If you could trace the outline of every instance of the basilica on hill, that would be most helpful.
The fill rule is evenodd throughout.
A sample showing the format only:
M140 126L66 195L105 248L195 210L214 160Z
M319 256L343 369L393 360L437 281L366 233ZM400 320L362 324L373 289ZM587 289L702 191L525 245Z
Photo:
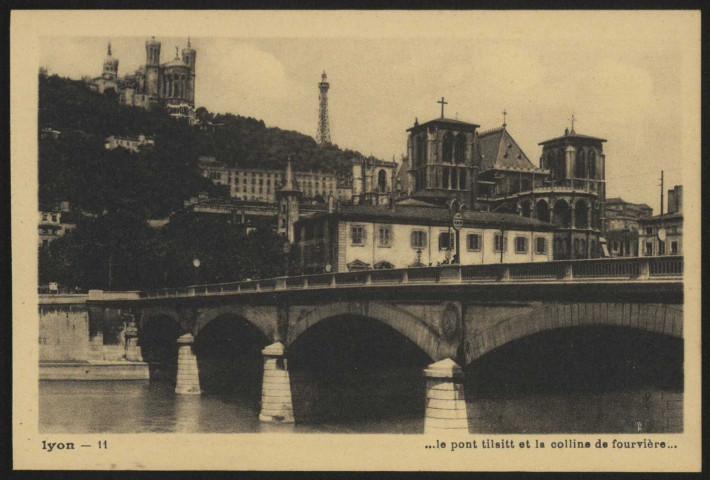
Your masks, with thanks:
M92 79L90 83L92 89L101 93L113 90L118 96L120 103L147 109L163 106L170 115L177 118L187 118L191 123L195 123L195 112L196 50L192 49L190 39L180 53L176 45L175 50L175 58L161 64L161 43L153 37L145 42L146 54L146 62L132 74L119 77L118 73L119 59L113 56L111 45L109 41L101 76Z

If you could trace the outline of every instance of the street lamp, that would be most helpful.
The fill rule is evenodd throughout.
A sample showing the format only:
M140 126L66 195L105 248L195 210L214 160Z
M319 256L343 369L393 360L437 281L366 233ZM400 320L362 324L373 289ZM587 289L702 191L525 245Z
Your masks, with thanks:
M201 263L199 259L198 258L194 258L192 263L194 268L195 276L195 285L199 284L198 283L198 267L199 269Z

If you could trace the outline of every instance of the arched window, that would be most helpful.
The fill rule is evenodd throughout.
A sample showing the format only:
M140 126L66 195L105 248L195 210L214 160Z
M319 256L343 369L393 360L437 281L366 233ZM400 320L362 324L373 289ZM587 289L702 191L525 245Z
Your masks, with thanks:
M467 173L466 175L466 170L462 169L461 169L459 173L459 189L464 191L467 187L466 186L466 179Z
M584 152L581 146L577 152L575 166L575 170L574 170L576 178L586 178L586 165Z
M427 157L426 144L425 138L423 136L419 136L416 141L417 147L417 160L419 165L425 165L427 161Z
M588 170L589 178L593 178L592 179L596 178L596 154L594 150L592 150L589 155L588 162Z
M521 208L521 215L524 217L529 218L531 215L531 203L528 201L526 201L522 203Z
M466 149L466 137L464 133L460 133L456 136L455 155L455 164L461 164L465 163Z
M449 170L451 169L445 168L442 171L442 188L446 189L450 188L449 185Z
M563 179L567 177L566 170L566 165L564 149L560 149L562 150L558 150L555 165L553 171L553 175L555 179Z
M554 205L553 212L553 223L559 226L568 227L570 224L570 210L569 206L566 201L562 200L558 200Z
M588 228L588 211L586 202L582 200L578 200L575 204L575 227L579 229L583 229Z
M453 161L454 135L450 132L446 132L443 137L442 156L442 163L452 163Z
M537 202L535 209L536 209L536 215L538 220L545 222L550 222L550 217L549 206L547 202L543 200Z
M386 171L383 169L379 171L378 176L378 188L379 192L383 193L387 191L387 186Z
M454 168L451 169L451 188L453 189L457 189L458 187L458 177L457 175L458 169L454 167Z

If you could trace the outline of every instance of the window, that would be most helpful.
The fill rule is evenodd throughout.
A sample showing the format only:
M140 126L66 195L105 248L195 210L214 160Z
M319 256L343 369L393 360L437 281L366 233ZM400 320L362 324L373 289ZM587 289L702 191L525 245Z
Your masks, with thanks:
M365 234L364 227L360 225L356 225L351 227L351 239L352 245L364 245L364 240Z
M469 251L480 251L481 248L480 243L480 235L478 234L469 234L467 237L467 247Z
M520 254L528 252L527 251L527 240L529 240L525 237L516 237L515 240L515 249L516 253Z
M653 243L651 242L646 242L645 246L646 250L645 255L648 256L652 256L653 254Z
M664 255L665 253L665 242L663 241L659 241L658 246L658 255Z
M412 231L411 238L411 247L417 249L421 248L425 248L427 239L427 235L425 231L417 230Z
M48 219L48 215L47 213L43 213L42 215L42 219L43 221L47 221Z
M500 234L495 234L494 239L494 251L497 252L505 251L507 244L503 235L499 233Z
M380 226L379 229L379 247L390 247L392 239L392 230L390 226Z
M646 235L653 235L653 227L649 226L648 225L645 229Z
M52 222L57 222L57 216L56 214L52 214L51 219L52 217Z
M678 253L678 242L676 241L672 241L671 244L671 254L673 255L677 255Z
M442 232L439 236L439 250L445 250L447 249L452 250L454 247L454 236L447 232Z
M535 253L538 254L545 254L546 252L546 239L542 237L537 237L535 246L536 248Z

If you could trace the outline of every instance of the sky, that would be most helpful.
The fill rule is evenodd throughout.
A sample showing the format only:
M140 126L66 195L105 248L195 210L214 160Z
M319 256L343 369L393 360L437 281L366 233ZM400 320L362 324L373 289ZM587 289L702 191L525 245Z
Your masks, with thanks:
M605 138L607 197L621 196L626 201L650 204L658 214L660 196L659 177L664 169L666 190L682 182L681 162L690 160L683 157L682 137L688 125L684 77L690 59L684 52L679 29L654 16L641 29L633 16L611 24L579 16L575 22L530 22L528 30L508 29L504 21L489 22L463 37L407 34L403 36L347 36L241 37L192 35L192 46L197 52L196 104L214 112L226 112L263 119L267 125L315 136L318 122L318 83L324 69L330 82L329 105L331 139L337 145L388 160L406 153L406 130L418 119L420 123L440 116L439 98L447 100L445 116L479 124L481 131L501 126L505 108L508 130L534 164L539 165L540 142L563 134L574 113L576 133ZM143 35L43 36L40 48L40 65L59 75L74 78L99 75L109 40L115 57L119 59L119 76L134 72L145 60L144 42L153 34L148 31ZM161 62L175 58L175 47L184 48L188 37L155 36L162 43Z

